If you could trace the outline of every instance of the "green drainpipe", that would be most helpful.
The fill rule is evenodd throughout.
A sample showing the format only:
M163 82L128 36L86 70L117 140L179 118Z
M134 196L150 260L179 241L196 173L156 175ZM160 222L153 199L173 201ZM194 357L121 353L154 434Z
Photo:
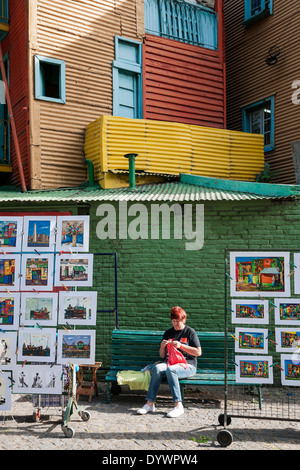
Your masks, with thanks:
M86 165L87 165L88 173L88 186L95 186L94 170L94 166L92 161L88 159L85 159Z
M125 154L124 157L129 159L129 186L131 189L135 189L135 159L138 155L139 154L132 153L128 154Z

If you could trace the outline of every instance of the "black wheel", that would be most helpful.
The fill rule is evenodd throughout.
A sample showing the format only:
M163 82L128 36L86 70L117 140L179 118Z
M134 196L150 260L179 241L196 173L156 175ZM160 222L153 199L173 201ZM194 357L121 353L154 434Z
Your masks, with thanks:
M225 420L224 414L220 414L218 418L218 421L221 426L224 426ZM227 416L226 424L229 425L231 424L231 417L229 416Z
M233 442L233 438L231 433L227 430L223 430L219 432L217 436L217 440L221 447L227 447Z
M91 416L89 412L85 411L81 411L78 413L82 420L85 421L89 421L89 420Z
M111 393L114 395L119 395L121 392L121 386L113 382L111 386Z

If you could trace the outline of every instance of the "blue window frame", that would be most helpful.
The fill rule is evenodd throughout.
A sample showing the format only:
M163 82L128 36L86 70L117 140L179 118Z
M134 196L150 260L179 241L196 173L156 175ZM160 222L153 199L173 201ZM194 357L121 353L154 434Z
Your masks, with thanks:
M66 101L65 69L65 61L36 55L35 58L35 98L41 100L49 101L64 104Z
M244 25L246 25L258 20L265 16L272 14L273 14L273 0L244 0L245 9L244 20Z
M117 36L115 38L115 59L112 64L113 68L113 115L118 116L136 119L143 118L142 85L142 43Z
M244 132L264 135L264 151L266 152L274 150L275 146L274 129L274 95L263 100L259 101L247 106L242 109L242 127Z

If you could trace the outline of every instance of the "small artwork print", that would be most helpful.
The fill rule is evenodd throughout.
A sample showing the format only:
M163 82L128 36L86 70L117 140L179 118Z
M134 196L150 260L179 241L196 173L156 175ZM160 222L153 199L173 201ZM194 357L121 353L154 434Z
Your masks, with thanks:
M299 351L300 354L300 328L275 328L276 342L276 352L282 352L291 353Z
M11 373L9 372L0 372L0 411L7 411L11 410L11 389L10 387L11 383L10 379L11 377Z
M230 257L231 296L258 296L256 295L275 297L290 295L289 258L289 253L283 252L266 252L262 253L258 252L231 252Z
M0 370L11 370L16 363L16 359L17 337L17 332L11 332L1 333L0 331Z
M0 250L6 252L20 252L21 250L22 235L23 221L23 217L0 217Z
M20 275L20 255L5 255L5 257L0 257L0 291L15 291L19 290L20 280L19 273Z
M26 326L33 326L37 325L46 326L57 326L58 293L29 293L25 292L27 293L22 293L21 300L21 312L20 323Z
M267 343L268 329L259 329L235 328L235 337L237 341L235 343L235 351L238 352L251 353L258 354L256 353L264 354L268 354L268 341Z
M13 392L23 394L21 393L54 394L62 394L62 366L54 366L50 367L46 365L25 365L23 368L20 364L13 369L13 378L14 382L13 387Z
M274 303L275 305L275 323L278 324L300 325L300 299L275 299Z
M300 361L298 355L282 354L281 357L281 381L282 385L295 386L300 386Z
M30 251L37 250L46 251L54 251L56 217L54 216L49 217L45 216L39 216L33 217L26 216L28 217L24 217L24 230L23 251Z
M68 291L61 291L59 294L59 324L81 325L79 324L88 325L96 325L97 303L97 292L81 291L72 292Z
M232 323L255 324L268 324L269 320L268 300L242 300L232 299Z
M89 251L89 216L59 216L57 219L57 251L69 249L72 251L78 252Z
M55 362L55 356L56 329L54 328L23 328L19 330L18 359L18 361L43 362Z
M64 255L56 257L55 282L55 286L67 286L65 287L74 286L92 286L93 280L93 254L86 254L81 257L68 256Z
M53 264L54 256L45 254L46 255L31 255L27 254L22 256L22 273L21 290L26 291L47 291L52 290L53 286Z
M235 356L236 370L236 383L253 384L273 384L273 367L272 356L256 356L252 358L251 356Z
M17 330L19 325L19 316L20 294L16 293L8 294L0 293L0 329L5 330Z
M66 331L58 330L58 337L57 362L59 364L75 363L76 364L93 364L95 361L95 330L78 330L68 333Z

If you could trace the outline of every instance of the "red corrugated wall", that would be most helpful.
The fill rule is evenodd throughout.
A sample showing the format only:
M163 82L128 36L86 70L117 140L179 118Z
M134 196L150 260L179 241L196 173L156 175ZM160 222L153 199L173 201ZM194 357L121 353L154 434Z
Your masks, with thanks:
M9 32L2 44L2 51L4 56L8 51L9 69L9 87L11 100L13 109L13 113L17 131L24 173L27 186L29 187L30 174L29 145L29 129L28 76L28 15L27 0L9 0L10 26ZM13 172L11 178L11 183L20 185L19 173L16 159L14 143L11 135L11 149L10 154L13 167Z
M152 35L146 35L143 46L143 70L144 106L143 113L145 119L149 119L179 122L189 124L221 128L226 128L226 96L224 50L224 23L223 0L216 0L216 9L218 16L218 52L208 49Z

